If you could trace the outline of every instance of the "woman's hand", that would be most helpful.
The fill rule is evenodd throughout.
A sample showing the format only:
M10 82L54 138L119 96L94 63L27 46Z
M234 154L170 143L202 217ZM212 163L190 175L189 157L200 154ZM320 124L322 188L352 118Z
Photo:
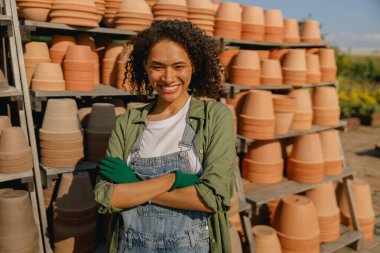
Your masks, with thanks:
M174 184L172 186L169 191L171 191L175 189L183 188L185 187L192 186L199 182L199 179L197 175L193 174L188 174L178 170L176 171L175 172L175 176L176 175Z
M100 175L109 181L113 183L119 184L124 183L129 183L140 182L141 180L125 162L118 158L110 157L112 156L107 156L107 157L101 160L98 165L99 170L98 173Z

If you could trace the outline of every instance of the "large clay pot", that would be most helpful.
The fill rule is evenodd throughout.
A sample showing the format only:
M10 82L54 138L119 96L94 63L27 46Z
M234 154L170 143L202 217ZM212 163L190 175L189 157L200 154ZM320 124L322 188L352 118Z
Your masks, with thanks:
M238 54L235 57L232 64L231 73L231 77L230 79L232 83L239 84L243 85L256 86L260 84L260 61L258 55L255 51L251 50L240 50Z
M340 222L339 215L340 211L338 207L333 184L330 182L313 189L306 192L306 196L310 198L313 202L316 208L319 222L319 226L321 231L321 235L320 236L321 242L330 242L334 241L338 239L340 235Z
M290 195L281 199L279 206L277 207L273 223L273 227L276 229L281 245L283 252L306 252L319 253L319 242L320 232L317 214L314 204L309 198L299 195Z
M277 234L276 230L269 226L261 225L257 225L252 228L252 232L254 236L255 248L256 252L280 253L282 252L280 242L277 236Z
M302 22L301 37L302 42L308 42L317 43L321 42L321 37L319 24L318 20L306 20Z
M31 83L32 87L33 90L46 91L60 91L65 90L65 81L64 81L62 69L60 64L56 63L39 63L36 67L34 75Z
M319 133L321 141L322 149L324 158L325 166L325 174L333 176L341 174L343 166L343 157L340 142L339 134L337 130L330 130L324 131Z

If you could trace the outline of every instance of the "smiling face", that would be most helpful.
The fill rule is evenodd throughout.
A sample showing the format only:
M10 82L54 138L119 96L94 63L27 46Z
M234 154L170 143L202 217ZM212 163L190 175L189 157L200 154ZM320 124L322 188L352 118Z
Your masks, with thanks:
M160 102L168 104L174 103L179 104L184 104L187 100L189 96L188 89L190 83L193 70L192 64L187 53L182 46L170 40L162 40L152 47L145 66L146 71L148 75L149 81L158 95Z

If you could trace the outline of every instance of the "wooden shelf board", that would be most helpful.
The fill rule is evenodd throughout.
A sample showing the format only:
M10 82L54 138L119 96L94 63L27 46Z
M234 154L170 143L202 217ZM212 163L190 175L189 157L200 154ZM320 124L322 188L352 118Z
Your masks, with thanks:
M244 212L250 211L251 210L251 206L248 202L244 201L240 201L239 206L239 213Z
M61 97L82 96L122 96L131 95L131 93L129 92L123 91L114 87L100 84L96 84L98 85L95 85L95 89L92 91L75 91L71 90L59 91L36 91L30 90L30 93L32 97L41 97L39 98L46 97Z
M65 168L54 168L45 166L42 164L40 164L42 171L46 176L54 176L66 173L74 172L91 170L96 168L97 163L86 161L80 161L75 167Z
M21 22L21 26L27 27L34 28L55 29L72 31L85 32L104 34L125 35L127 35L134 36L138 33L130 30L124 30L111 28L101 27L90 27L78 26L74 26L58 23L44 22L28 20L25 20Z
M306 134L315 133L328 130L333 129L345 128L346 124L346 121L342 120L335 126L326 126L312 125L311 129L302 131L294 130L290 130L287 134L283 135L276 135L270 140L274 140L281 139L290 138ZM244 137L245 136L237 135L238 138L247 142L248 144L255 141L259 141L261 140L256 140Z
M12 24L12 17L7 15L0 15L0 26L7 26L11 24Z
M293 86L285 84L273 86L263 85L256 86L238 85L240 84L225 83L225 90L228 94L232 88L236 91L234 92L237 93L243 90L290 90L304 88L313 88L325 86L336 86L336 82L322 82L324 83L314 84L307 84L303 86Z
M252 41L246 40L240 40L217 37L216 38L224 39L223 40L225 44L234 45L258 46L265 47L272 47L293 48L305 48L322 47L326 47L328 44L324 42L318 43L308 43L304 42L296 43L289 43L283 42L285 43L267 42Z
M0 97L9 97L18 96L22 96L22 91L12 86L8 86L8 88L3 90L0 90Z
M33 177L33 171L31 170L32 171L20 172L22 173L8 174L4 174L0 173L0 182L4 182L13 180L22 179L32 179Z
M271 201L276 200L290 194L295 194L309 190L314 188L322 184L334 181L354 174L353 170L349 168L344 168L341 174L336 176L326 176L322 182L313 184L307 184L301 183L291 180L285 179L281 182L274 184L267 185L254 183L249 183L244 186L244 191L248 202L252 204L256 207L260 206Z
M329 253L334 252L355 242L361 239L362 237L361 233L357 231L350 230L345 226L341 225L341 233L340 238L336 241L328 243L325 243L321 244L320 249L320 253Z

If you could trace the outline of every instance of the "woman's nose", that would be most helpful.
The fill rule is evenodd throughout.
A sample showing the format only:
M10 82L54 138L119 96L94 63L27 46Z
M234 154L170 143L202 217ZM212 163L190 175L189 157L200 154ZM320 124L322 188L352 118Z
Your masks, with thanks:
M163 76L163 81L168 84L170 84L174 82L175 80L175 71L171 68L166 68L164 73Z

